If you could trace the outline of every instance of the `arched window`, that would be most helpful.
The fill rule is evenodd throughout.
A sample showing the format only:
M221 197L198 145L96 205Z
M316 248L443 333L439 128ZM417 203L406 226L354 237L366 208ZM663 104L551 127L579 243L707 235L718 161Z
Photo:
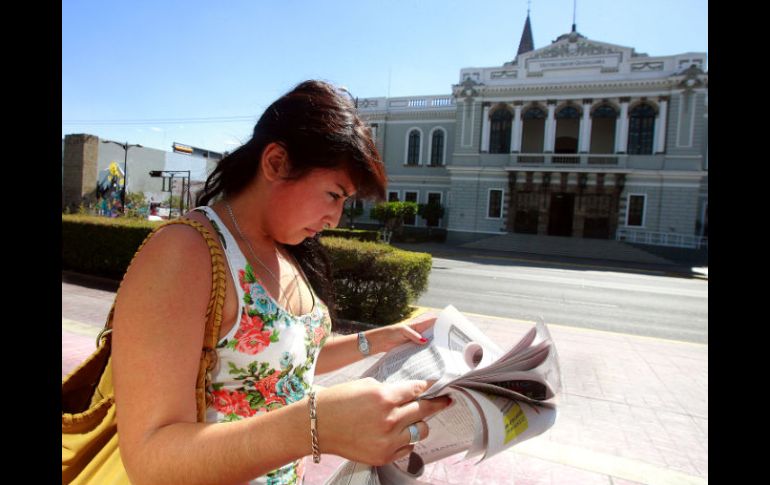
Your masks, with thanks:
M539 106L533 106L523 112L522 131L522 138L521 153L542 153L544 145L546 113ZM520 158L520 160L530 163L543 163L542 157L534 159L530 159Z
M430 166L439 166L443 165L444 155L444 130L438 129L433 132L431 143L431 155Z
M649 104L640 104L633 109L629 114L628 151L629 154L653 154L653 142L655 115L654 109Z
M407 165L418 165L419 161L420 141L420 132L417 130L413 130L409 133L408 140L408 144Z
M580 112L573 106L567 105L555 113L556 125L555 144L554 153L562 153L573 154L578 152L578 145L580 121Z
M524 113L523 118L524 120L541 119L545 119L546 115L544 111L538 107L534 107L529 109Z
M595 154L614 154L616 151L616 137L617 119L619 115L618 110L607 102L598 106L591 112L592 124L590 138L589 152ZM596 160L604 161L607 159L593 159ZM592 163L590 158L588 163Z
M509 153L511 142L511 129L513 116L511 112L503 107L495 111L491 116L489 153Z
M617 111L610 105L604 104L599 107L593 111L592 116L594 119L603 118L609 118L616 119L618 115Z
M555 116L556 119L579 119L580 115L577 109L571 106L566 106L557 112Z

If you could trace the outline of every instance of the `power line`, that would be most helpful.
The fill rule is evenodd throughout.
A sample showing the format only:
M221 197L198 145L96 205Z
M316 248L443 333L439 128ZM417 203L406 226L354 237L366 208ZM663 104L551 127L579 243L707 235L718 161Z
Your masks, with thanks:
M180 118L174 119L170 118L156 119L117 119L69 120L62 120L62 124L76 124L99 125L141 125L164 124L187 123L217 123L240 122L256 122L255 116L226 116L224 117L185 118Z

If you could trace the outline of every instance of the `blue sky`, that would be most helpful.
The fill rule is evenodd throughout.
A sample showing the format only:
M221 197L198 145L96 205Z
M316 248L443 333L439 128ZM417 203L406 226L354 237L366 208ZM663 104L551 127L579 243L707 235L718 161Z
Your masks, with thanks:
M168 150L174 141L217 151L231 150L248 140L255 121L271 102L304 79L317 78L345 86L357 97L450 94L462 68L499 66L515 57L527 13L527 0L409 0L232 0L226 1L62 0L62 134L87 133L104 138ZM577 0L576 30L590 39L631 47L650 56L708 51L708 0ZM531 0L530 12L535 48L542 48L572 28L573 0Z

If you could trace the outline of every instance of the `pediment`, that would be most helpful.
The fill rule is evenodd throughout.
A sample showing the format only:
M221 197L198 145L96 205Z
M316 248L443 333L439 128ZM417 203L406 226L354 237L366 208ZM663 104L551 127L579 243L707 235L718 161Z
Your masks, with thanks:
M567 71L593 69L604 72L617 70L622 62L627 62L634 54L634 49L627 47L590 40L577 33L563 35L550 45L521 55L517 58L517 64L525 68L529 75L540 75L545 71L554 71L563 70Z

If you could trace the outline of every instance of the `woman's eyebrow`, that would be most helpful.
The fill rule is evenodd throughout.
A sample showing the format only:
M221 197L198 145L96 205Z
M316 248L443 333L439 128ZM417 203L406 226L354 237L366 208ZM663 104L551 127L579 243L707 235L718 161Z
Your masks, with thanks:
M338 183L335 184L341 189L344 196L346 197L350 197L350 195L342 185Z

